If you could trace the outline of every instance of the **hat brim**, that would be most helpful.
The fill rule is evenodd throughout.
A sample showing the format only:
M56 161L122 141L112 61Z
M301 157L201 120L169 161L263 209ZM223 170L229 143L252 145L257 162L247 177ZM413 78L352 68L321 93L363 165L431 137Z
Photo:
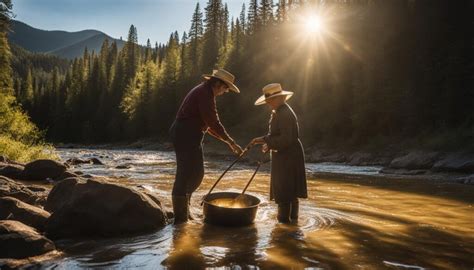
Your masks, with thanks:
M222 78L218 77L209 74L205 74L201 76L207 80L208 80L213 77L218 79L226 83L231 91L238 93L240 93L240 91L238 87L231 82Z
M255 102L254 105L257 106L261 105L266 104L266 100L279 96L286 96L286 100L285 101L290 99L294 93L289 91L282 91L282 92L271 96L267 98L265 95L260 96Z

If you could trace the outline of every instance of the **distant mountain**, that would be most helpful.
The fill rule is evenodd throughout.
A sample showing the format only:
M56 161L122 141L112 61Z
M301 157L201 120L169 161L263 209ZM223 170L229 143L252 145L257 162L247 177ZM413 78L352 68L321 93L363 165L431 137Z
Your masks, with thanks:
M50 53L63 58L73 59L74 58L83 55L85 47L87 47L89 52L94 51L98 54L105 39L109 39L109 44L112 42L113 38L103 33L99 34L95 35L84 40L78 42L69 46L58 49L50 52ZM120 49L124 46L125 42L121 40L116 40L117 42L118 49Z
M8 37L10 42L16 44L29 51L34 52L47 53L70 59L82 56L82 55L86 46L90 52L91 51L99 52L103 42L107 37L111 43L115 40L120 50L124 46L124 41L115 39L109 36L102 32L95 30L85 30L76 32L58 31L49 31L37 29L22 22L13 20L11 23L11 31Z

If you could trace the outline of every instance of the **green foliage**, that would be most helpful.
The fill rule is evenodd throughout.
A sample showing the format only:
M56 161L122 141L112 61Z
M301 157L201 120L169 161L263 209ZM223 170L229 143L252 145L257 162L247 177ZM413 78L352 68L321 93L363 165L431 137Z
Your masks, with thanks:
M56 159L58 158L55 153L53 147L42 142L42 134L34 124L29 120L28 116L15 105L15 98L11 95L0 93L0 153L13 160L25 162L40 158L51 158Z
M48 144L41 143L33 144L34 145L26 144L21 142L4 135L0 135L0 153L1 153L10 159L18 162L22 162L26 163L38 159L49 159L58 160L59 158L57 155L53 146Z

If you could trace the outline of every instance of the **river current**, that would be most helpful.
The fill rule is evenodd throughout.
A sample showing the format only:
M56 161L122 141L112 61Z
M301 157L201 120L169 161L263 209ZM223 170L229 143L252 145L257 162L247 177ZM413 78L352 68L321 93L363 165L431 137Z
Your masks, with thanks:
M39 268L54 269L80 269L84 268L107 269L199 269L208 268L231 269L474 269L474 186L425 180L389 179L378 176L379 167L357 167L333 164L306 164L308 179L309 198L300 200L300 217L297 225L279 224L276 220L276 204L269 200L269 164L265 165L257 175L247 191L261 200L255 223L251 226L236 228L220 227L203 223L200 199L207 193L214 182L232 161L220 158L206 158L204 182L192 197L192 211L196 219L180 226L168 225L156 232L139 236L104 239L64 240L56 244L64 251L64 256L42 263ZM98 157L105 165L77 165L73 170L100 177L106 177L117 183L153 192L161 199L165 208L171 210L171 190L174 178L175 164L173 152L124 150L58 149L63 162L71 157L84 158ZM215 191L241 191L254 171L254 166L247 164L238 164L220 182ZM315 176L317 172L352 174L357 177L334 177L322 179Z

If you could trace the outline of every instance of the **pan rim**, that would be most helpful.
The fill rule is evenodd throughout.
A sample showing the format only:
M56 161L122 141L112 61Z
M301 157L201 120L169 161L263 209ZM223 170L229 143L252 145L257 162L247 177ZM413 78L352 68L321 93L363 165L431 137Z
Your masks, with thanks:
M245 194L243 195L248 196L257 201L257 203L253 205L245 207L235 208L225 207L217 206L213 204L210 203L207 199L208 196L218 194L222 194L220 193L227 194L239 195L242 193L232 192L214 192L216 193L211 193L206 196L203 201L205 205L223 209L233 209L236 211L244 209L247 209L256 208L260 205L261 201L258 197L249 194Z

